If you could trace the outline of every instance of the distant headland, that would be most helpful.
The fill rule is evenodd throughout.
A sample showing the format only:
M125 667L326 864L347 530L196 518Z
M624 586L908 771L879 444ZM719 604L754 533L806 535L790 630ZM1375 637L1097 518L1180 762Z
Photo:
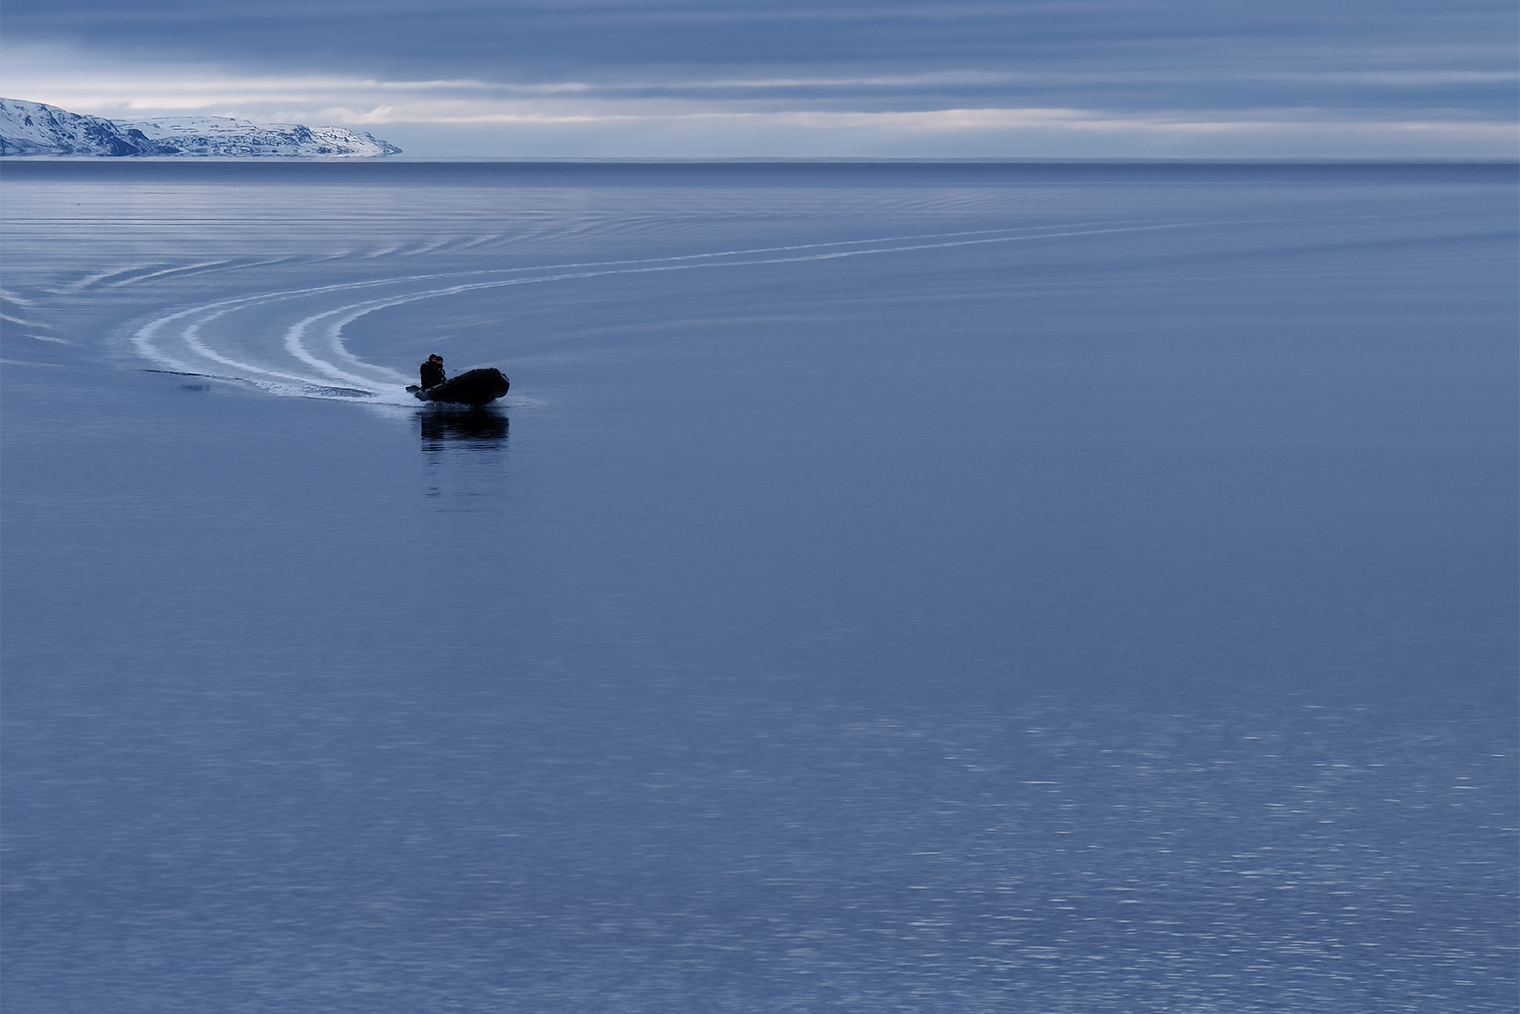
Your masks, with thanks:
M379 157L401 153L400 148L366 133L333 126L310 127L298 124L260 124L228 117L164 117L133 121L112 120L70 112L48 104L0 97L0 156L90 156L113 157L154 156L201 157Z

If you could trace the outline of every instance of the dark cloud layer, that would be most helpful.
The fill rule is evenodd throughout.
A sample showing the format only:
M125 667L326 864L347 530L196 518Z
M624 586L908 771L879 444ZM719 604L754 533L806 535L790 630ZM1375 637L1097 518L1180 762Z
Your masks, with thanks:
M1442 155L1452 143L1490 155L1513 149L1520 64L1515 48L1520 16L1512 0L1068 0L521 0L271 0L235 5L199 0L7 0L3 45L25 56L10 75L43 99L105 113L117 107L201 110L258 117L346 116L353 124L411 124L458 131L518 131L511 152L706 153L1069 154L1411 152ZM893 134L898 141L829 146L842 129ZM1024 139L958 147L947 131L988 136L1021 131ZM1052 148L1029 148L1027 138L1054 132L1065 138ZM540 147L580 131L582 147ZM763 129L768 139L721 141ZM478 152L472 141L447 150Z
M979 94L1035 90L1044 101L1086 102L1099 95L1124 106L1262 103L1281 106L1336 94L1355 101L1445 103L1496 110L1514 108L1514 83L1417 80L1404 85L1305 78L1327 72L1405 74L1464 71L1513 72L1517 17L1513 3L1475 0L1368 3L1328 0L1228 3L1211 0L1099 0L947 3L772 0L565 0L509 3L330 0L232 5L186 0L124 4L116 0L8 0L3 16L11 42L62 42L96 49L282 70L321 70L417 80L468 77L494 81L649 78L770 68L911 72L956 69L1023 73L1039 80L982 85ZM1234 80L1232 96L1211 95L1211 77Z

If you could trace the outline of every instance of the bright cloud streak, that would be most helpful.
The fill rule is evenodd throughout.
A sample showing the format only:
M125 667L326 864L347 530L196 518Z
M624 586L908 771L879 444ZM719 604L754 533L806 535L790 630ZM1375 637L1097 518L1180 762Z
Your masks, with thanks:
M265 122L345 125L370 130L419 154L405 131L455 132L454 146L471 130L495 131L496 154L516 153L511 131L530 128L539 143L585 154L644 155L650 138L682 139L672 154L700 155L704 129L726 139L707 154L890 154L896 138L909 154L933 141L944 155L1089 155L1100 140L1112 155L1142 155L1323 154L1349 139L1370 154L1510 155L1520 140L1515 123L1406 109L1299 106L1278 109L1128 110L965 102L955 89L1033 83L1078 75L952 71L873 75L784 75L502 83L471 79L395 80L315 74L238 74L216 66L110 63L53 47L12 47L0 73L0 94L50 103L70 110L125 120L164 115L225 115ZM1452 71L1411 73L1333 72L1327 75L1279 74L1270 76L1314 81L1327 76L1365 86L1392 88L1448 83L1516 81L1513 73Z

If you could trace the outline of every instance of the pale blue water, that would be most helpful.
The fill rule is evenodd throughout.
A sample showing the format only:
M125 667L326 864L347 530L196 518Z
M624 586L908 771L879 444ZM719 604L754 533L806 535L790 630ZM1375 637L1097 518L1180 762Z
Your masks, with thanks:
M5 164L3 172L3 842L0 997L8 1011L1512 1011L1517 1004L1516 402L1517 174L1513 166L441 165ZM497 364L513 379L504 407L482 419L418 411L399 388L433 350L454 370Z

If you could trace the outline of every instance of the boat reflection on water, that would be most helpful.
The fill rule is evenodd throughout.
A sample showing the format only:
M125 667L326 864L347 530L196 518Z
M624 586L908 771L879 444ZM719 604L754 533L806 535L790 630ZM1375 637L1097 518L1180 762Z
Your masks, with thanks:
M421 439L426 449L440 449L445 442L460 441L475 443L500 443L509 436L509 421L507 416L498 410L490 408L456 409L439 408L418 413Z
M430 408L417 413L426 482L425 496L440 499L440 509L477 511L499 501L506 472L505 467L510 422L502 411L490 408Z

